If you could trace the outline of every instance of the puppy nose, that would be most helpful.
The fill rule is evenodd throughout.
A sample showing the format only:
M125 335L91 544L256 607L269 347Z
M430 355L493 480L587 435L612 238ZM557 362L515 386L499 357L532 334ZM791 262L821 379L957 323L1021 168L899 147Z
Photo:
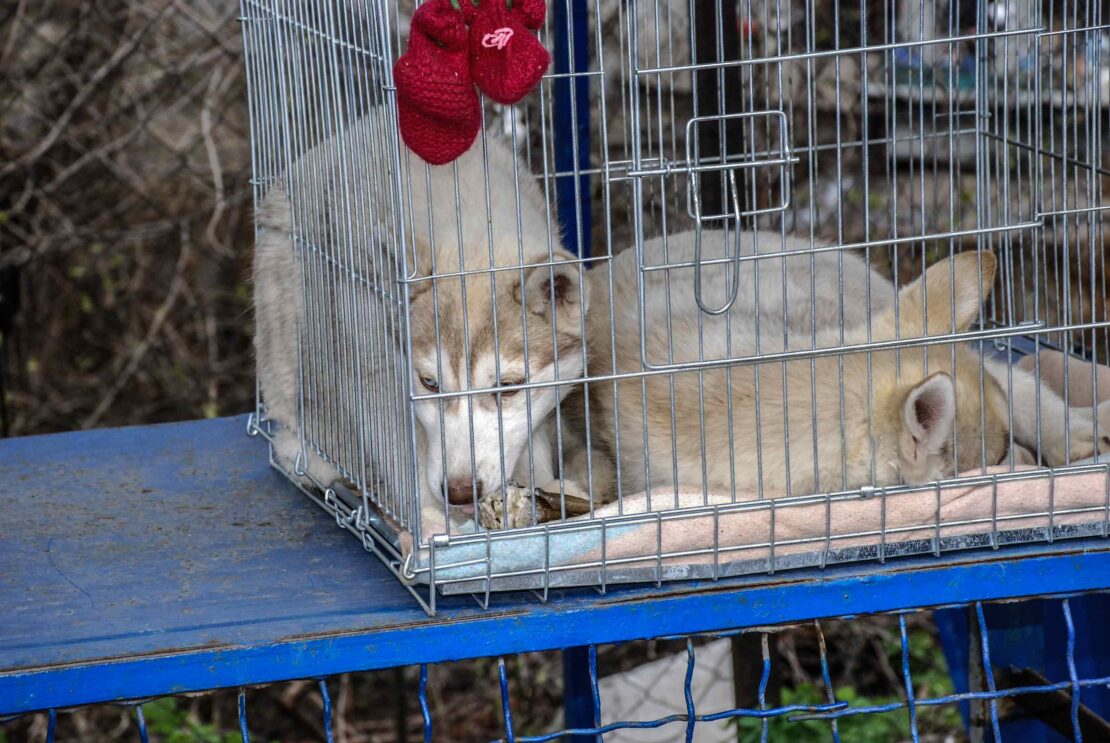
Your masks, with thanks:
M447 500L450 505L465 505L472 504L476 493L479 498L483 493L483 485L480 481L475 484L470 478L461 478L449 480L446 487Z

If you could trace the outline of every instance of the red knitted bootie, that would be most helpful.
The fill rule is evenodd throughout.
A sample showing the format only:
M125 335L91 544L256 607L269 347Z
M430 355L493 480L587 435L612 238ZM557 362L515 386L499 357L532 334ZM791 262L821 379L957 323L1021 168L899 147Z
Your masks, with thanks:
M546 10L545 0L479 0L476 14L470 28L470 65L472 78L478 87L486 96L499 103L509 105L519 102L537 86L550 63L550 55L533 32L542 26ZM464 5L469 0L460 0Z
M467 18L448 0L430 0L418 8L412 16L407 49L394 65L394 81L396 85L400 132L406 145L429 164L439 165L453 161L467 150L476 138L481 122L480 102L471 78L467 50L468 39Z

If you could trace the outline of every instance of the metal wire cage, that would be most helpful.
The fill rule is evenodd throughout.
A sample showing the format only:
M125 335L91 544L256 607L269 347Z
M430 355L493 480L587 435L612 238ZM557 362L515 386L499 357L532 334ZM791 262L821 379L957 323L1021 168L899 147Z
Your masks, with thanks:
M411 32L405 3L242 0L257 209L255 280L260 403L249 429L270 439L272 461L408 582L449 592L531 589L724 575L1108 533L1110 476L1100 454L1099 362L1107 359L1106 272L1103 244L1104 129L1110 97L1110 28L1101 2L794 2L683 3L676 0L553 0L539 37L555 61L536 92L516 107L483 104L483 129L472 149L451 165L431 169L403 147L391 69Z

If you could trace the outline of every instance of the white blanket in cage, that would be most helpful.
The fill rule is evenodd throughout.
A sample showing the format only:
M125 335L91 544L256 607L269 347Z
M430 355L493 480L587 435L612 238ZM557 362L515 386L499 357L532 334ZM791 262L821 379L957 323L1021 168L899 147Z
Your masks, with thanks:
M852 548L873 548L887 555L899 554L899 546L911 543L937 543L951 538L1110 524L1110 476L1104 468L1052 473L1035 468L1002 466L963 474L972 481L943 484L927 490L879 492L872 496L813 496L774 501L684 490L674 493L637 494L597 509L593 519L584 518L518 532L463 536L435 549L435 582L492 577L520 571L596 571L601 563L623 570L649 569L665 580L692 577L690 566L716 567L735 562L770 564L792 556L802 558L796 564L822 564L822 556ZM445 533L442 516L429 510L424 513L426 534ZM418 570L429 565L426 544L412 561ZM407 553L413 542L403 539Z

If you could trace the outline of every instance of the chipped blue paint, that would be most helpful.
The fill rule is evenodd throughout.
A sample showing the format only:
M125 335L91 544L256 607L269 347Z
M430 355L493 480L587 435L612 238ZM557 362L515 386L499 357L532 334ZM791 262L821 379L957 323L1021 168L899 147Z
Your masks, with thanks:
M380 563L267 466L264 442L244 436L245 417L0 441L0 663L0 714L381 668L785 622L947 603L1110 588L1110 545L1099 539L932 559L919 558L723 581L612 589L602 597L591 591L554 591L548 605L520 595L496 595L486 612L465 596L440 600L438 616L430 619Z

